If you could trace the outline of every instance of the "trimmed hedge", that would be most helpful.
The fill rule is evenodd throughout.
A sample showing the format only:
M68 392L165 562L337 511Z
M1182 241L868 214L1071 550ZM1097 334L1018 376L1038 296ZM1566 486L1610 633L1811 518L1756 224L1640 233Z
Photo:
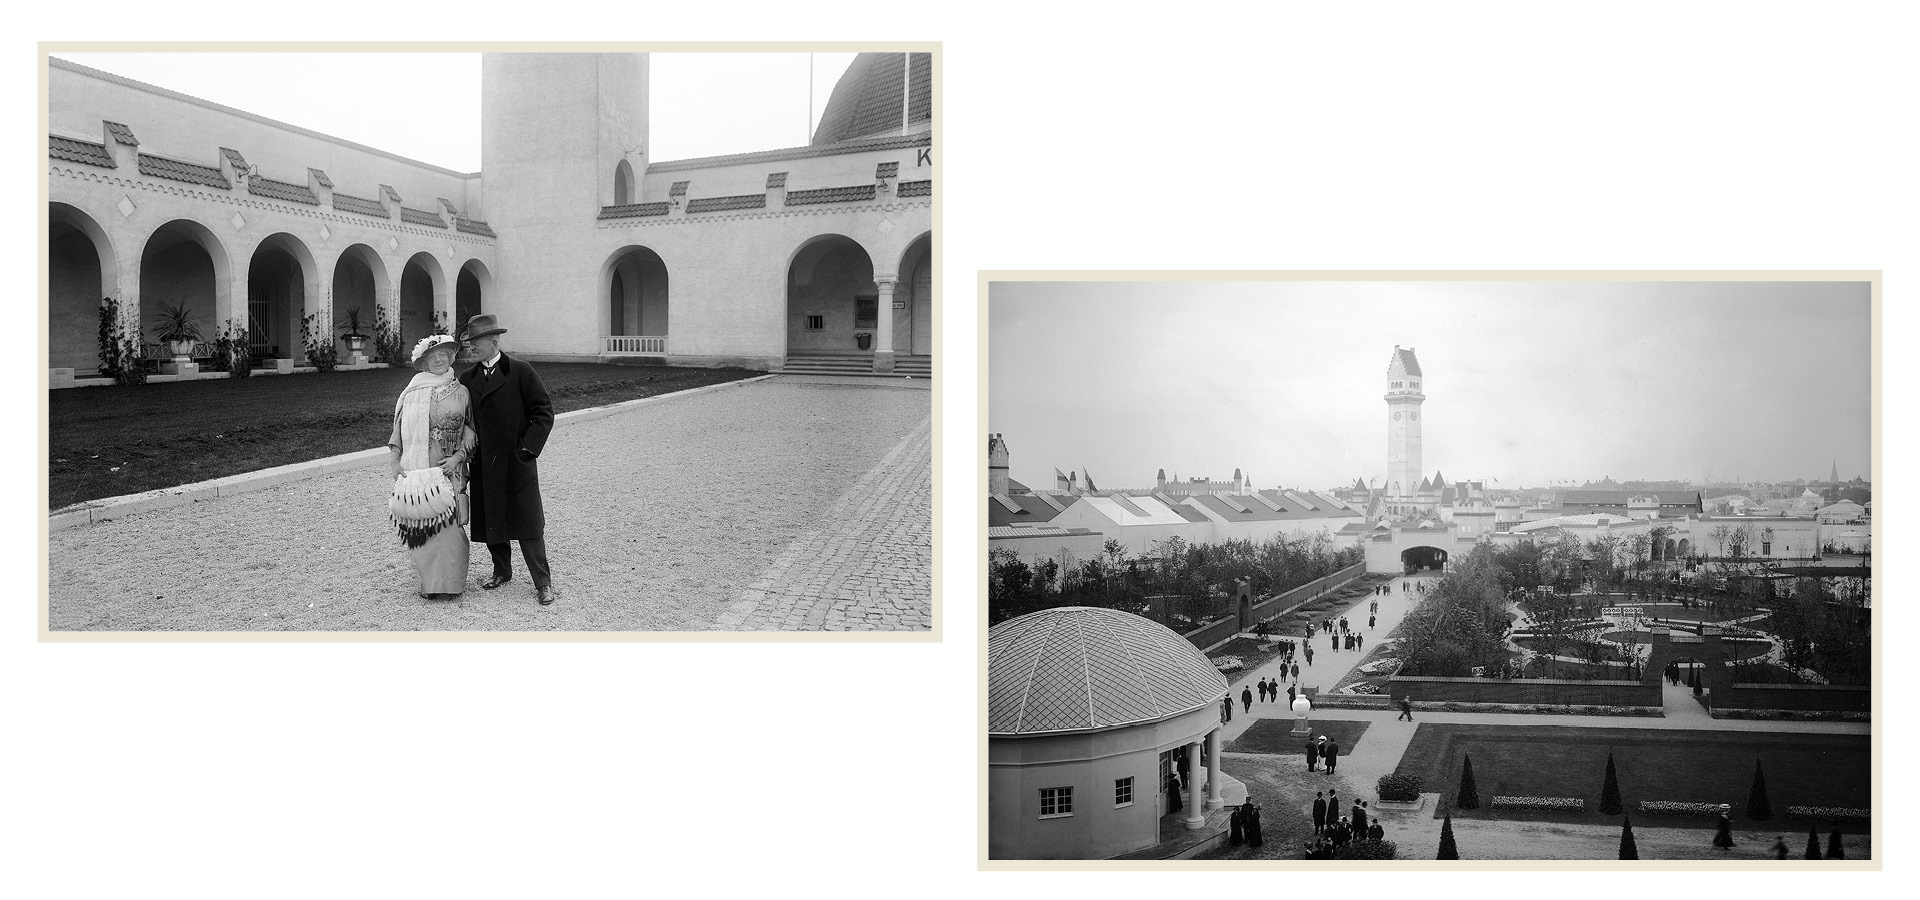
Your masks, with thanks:
M1420 776L1411 774L1390 774L1381 777L1377 783L1376 792L1379 800L1394 802L1410 802L1418 800L1422 781Z

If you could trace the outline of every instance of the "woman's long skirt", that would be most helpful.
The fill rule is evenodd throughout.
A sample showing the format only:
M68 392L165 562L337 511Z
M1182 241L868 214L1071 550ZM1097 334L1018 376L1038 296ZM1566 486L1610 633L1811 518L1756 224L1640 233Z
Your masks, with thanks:
M413 565L420 580L419 592L423 594L459 594L464 592L468 570L470 545L463 527L457 524L450 524L419 547L410 550Z

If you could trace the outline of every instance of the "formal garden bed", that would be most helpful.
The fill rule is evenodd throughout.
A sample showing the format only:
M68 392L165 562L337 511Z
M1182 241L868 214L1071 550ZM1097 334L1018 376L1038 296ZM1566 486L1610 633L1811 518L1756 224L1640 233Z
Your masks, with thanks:
M1253 723L1224 749L1228 752L1285 755L1290 754L1298 756L1304 768L1305 744L1310 738L1291 734L1295 719L1289 714L1286 718L1263 718ZM1340 745L1342 757L1351 753L1366 733L1370 725L1367 721L1310 718L1310 734L1313 739L1323 735Z
M408 367L297 376L226 379L49 392L49 508L181 485L382 446L390 434L394 401L415 373ZM754 377L765 373L739 368L700 368L582 363L535 363L559 413Z
M1617 815L1602 812L1609 755L1616 766L1618 795L1623 810L1631 814L1693 816L1726 803L1739 828L1760 827L1759 821L1778 821L1793 806L1863 809L1870 799L1870 738L1863 734L1732 732L1633 728L1599 729L1542 725L1475 725L1422 722L1395 772L1420 776L1426 790L1442 794L1441 806L1458 818L1516 818L1588 824L1617 820ZM1757 763L1763 770L1768 819L1748 819ZM1478 805L1470 809L1458 805L1465 763L1470 757ZM1580 801L1583 808L1542 800L1491 801L1495 798L1557 798ZM1857 831L1866 828L1862 820L1851 825Z

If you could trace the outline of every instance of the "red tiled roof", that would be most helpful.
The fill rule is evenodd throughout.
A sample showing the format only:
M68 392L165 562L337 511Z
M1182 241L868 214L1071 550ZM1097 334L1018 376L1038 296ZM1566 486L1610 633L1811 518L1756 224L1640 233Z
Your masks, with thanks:
M72 162L110 168L118 167L103 144L95 143L56 136L50 136L49 154L54 158Z
M428 211L402 207L401 212L402 221L406 223L444 229L448 227L447 223L438 214Z
M104 125L116 142L131 146L138 146L139 142L127 125L103 120Z
M603 207L597 218L601 220L620 218L662 216L667 215L671 205L665 201L651 203L631 204Z
M456 218L460 215L458 210L447 198L436 198L448 215Z
M308 169L310 175L320 186L328 188L334 187L333 183L324 171L314 168Z
M455 226L458 231L490 237L498 237L485 221L456 217L454 221Z
M249 168L245 158L236 150L223 147L219 151L238 173L244 174Z
M384 205L376 201L336 192L332 196L332 205L336 209L368 216L385 219L390 218L390 214Z
M932 58L928 53L912 53L908 64L901 53L861 53L836 84L811 142L814 146L900 129L903 91L906 95L909 123L927 122L932 119Z
M247 186L250 194L291 202L319 206L319 199L308 186L277 181L256 176L247 179Z
M899 165L898 161L888 161L877 164L876 173L876 179L894 178L898 176Z
M791 191L785 195L785 204L789 206L824 203L865 201L874 199L877 195L877 185L870 184L860 186L817 189L802 191Z
M692 199L687 202L687 213L694 213L759 208L764 208L766 204L766 194L756 194Z
M1403 367L1407 375L1418 377L1423 376L1413 350L1409 349L1396 348L1396 357Z
M688 191L690 185L690 181L676 181L671 185L669 193L671 197L685 195Z
M138 168L143 175L227 189L232 187L219 169L165 158L141 152L138 156Z
M776 173L770 173L767 178L766 187L770 189L775 188L782 188L786 186L788 172L778 172Z
M394 188L384 183L379 186L382 197L396 204L404 203Z
M931 196L931 179L916 181L899 182L897 195L902 198L910 197Z
M1022 523L1048 522L1060 513L1038 495L999 495L1016 506L1021 511L1017 512L1006 509L1003 504L997 502L989 505L989 527L1004 526Z

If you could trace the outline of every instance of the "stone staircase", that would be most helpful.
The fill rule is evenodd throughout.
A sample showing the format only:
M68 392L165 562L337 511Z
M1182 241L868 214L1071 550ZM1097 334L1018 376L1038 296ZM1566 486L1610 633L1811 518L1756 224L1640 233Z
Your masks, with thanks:
M843 376L874 376L871 354L809 354L788 356L782 366L774 371L778 374L838 375ZM904 376L930 379L932 375L932 359L927 356L902 356L895 359L895 371L887 377L898 378Z

